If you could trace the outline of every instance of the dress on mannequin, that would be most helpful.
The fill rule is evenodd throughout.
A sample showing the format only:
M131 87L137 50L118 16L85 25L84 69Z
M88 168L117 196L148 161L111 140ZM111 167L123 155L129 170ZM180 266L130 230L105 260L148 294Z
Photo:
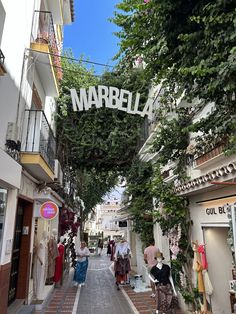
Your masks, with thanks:
M33 283L35 299L42 300L44 299L43 290L44 292L44 287L46 280L47 271L48 263L48 256L47 237L47 233L44 231L42 235L42 238L39 243L37 248L35 248L36 250L34 265L33 274Z
M59 255L56 238L57 234L57 230L53 228L52 233L52 234L49 240L48 245L48 269L47 278L48 278L50 282L48 283L52 283L55 272L55 269L56 259Z
M60 238L60 241L58 245L59 256L56 259L55 269L54 282L57 283L61 280L63 272L64 253L65 249L64 244L64 238L62 235Z
M162 252L158 252L157 255L157 265L153 266L150 272L150 278L156 285L156 300L157 308L156 313L159 314L166 314L172 307L173 292L176 296L176 292L174 287L173 280L170 273L170 267L162 262L163 258Z

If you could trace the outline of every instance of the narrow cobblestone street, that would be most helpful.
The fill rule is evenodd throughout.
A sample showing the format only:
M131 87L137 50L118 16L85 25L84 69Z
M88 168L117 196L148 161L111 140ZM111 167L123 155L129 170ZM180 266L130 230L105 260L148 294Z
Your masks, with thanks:
M91 257L87 277L87 281L85 286L81 289L79 302L78 307L77 314L90 314L94 313L101 314L132 314L133 312L123 294L122 291L117 291L115 284L114 278L109 268L110 264L111 266L110 258L104 254L100 256Z
M66 314L72 313L73 314L130 314L151 314L155 313L155 303L154 299L150 298L150 291L137 293L128 285L124 287L121 287L121 291L117 291L114 278L110 268L111 262L109 257L103 252L102 256L91 256L90 259L86 282L86 286L75 288L72 281L73 276L73 272L72 270L68 279L61 288L56 288L43 311L35 312L38 314L40 313L49 314L61 313ZM176 314L183 313L176 310Z
M72 278L73 273L72 271L67 282L65 282L62 287L55 290L46 307L43 311L37 313L53 314L58 313L63 313L67 314L71 313L84 314L90 314L94 313L99 314L133 314L134 312L131 308L122 291L117 291L116 287L114 283L114 278L109 268L111 264L110 259L103 252L103 256L91 256L90 258L86 284L83 288L77 288L73 287Z

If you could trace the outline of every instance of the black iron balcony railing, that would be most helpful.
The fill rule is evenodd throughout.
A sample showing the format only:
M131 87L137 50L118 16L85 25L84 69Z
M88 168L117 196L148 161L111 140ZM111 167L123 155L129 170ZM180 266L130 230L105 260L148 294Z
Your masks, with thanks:
M54 168L54 163L56 151L56 142L52 131L45 115L42 110L25 110L25 126L24 135L22 141L22 152L26 152L39 153L53 170Z
M39 43L46 44L50 47L49 48L51 54L55 72L56 72L57 79L62 79L61 59L60 56L59 42L57 40L55 32L53 18L51 12L47 11L35 11L34 14L34 21L32 31L32 41Z
M5 57L2 51L1 50L0 48L0 64L2 64L3 66L5 59Z

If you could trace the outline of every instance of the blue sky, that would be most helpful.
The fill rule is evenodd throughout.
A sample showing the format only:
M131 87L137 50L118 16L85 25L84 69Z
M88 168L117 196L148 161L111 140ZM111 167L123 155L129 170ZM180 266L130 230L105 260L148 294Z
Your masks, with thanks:
M95 62L113 65L116 63L112 59L119 49L118 45L119 39L112 33L118 30L115 24L108 21L108 18L112 17L115 10L115 5L122 1L116 0L75 0L75 23L65 27L64 34L64 49L71 47L75 58L79 58L83 53L85 59ZM95 70L100 73L103 71L103 67L97 66L96 65Z

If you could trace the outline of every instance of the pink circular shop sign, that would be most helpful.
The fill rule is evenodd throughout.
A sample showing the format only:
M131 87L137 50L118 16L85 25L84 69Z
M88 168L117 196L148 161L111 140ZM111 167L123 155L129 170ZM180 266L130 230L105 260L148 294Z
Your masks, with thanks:
M49 201L44 203L43 203L40 208L40 216L45 219L49 220L53 219L58 215L59 209L57 205L53 202Z

